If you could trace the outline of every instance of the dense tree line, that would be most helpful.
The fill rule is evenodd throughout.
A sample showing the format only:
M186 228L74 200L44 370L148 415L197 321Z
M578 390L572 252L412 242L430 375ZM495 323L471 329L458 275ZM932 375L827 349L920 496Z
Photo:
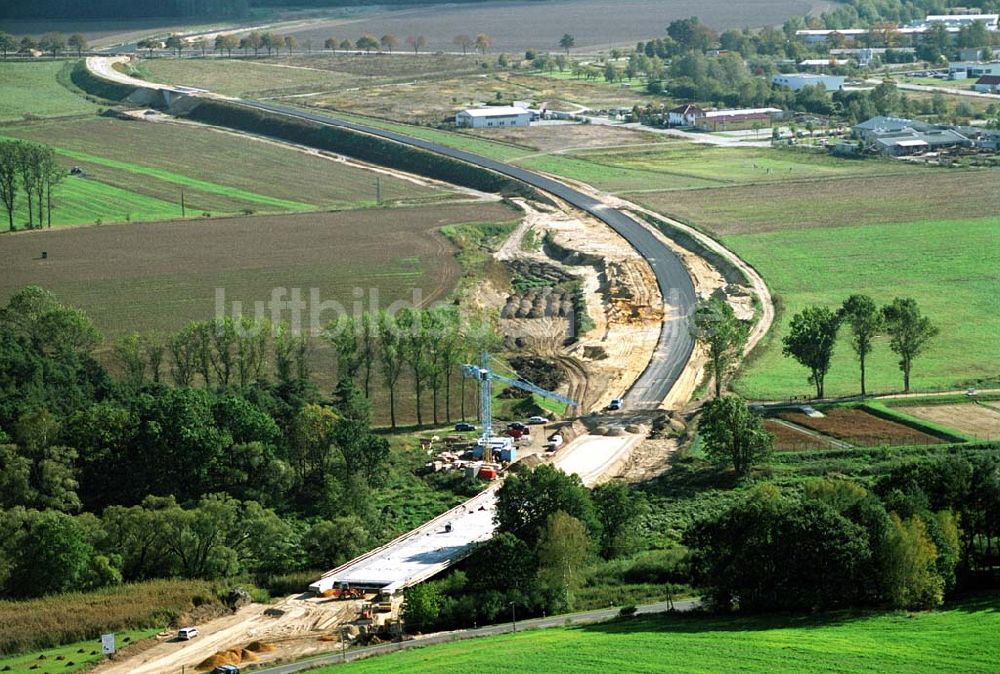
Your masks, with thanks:
M443 414L437 400L448 401L457 369L458 337L449 332L454 308L365 317L365 328L349 321L326 335L339 357L339 383L329 395L322 395L310 381L307 338L242 319L197 322L170 336L126 334L111 346L117 376L110 375L92 355L102 338L87 316L36 287L16 292L0 313L0 595L25 596L146 578L177 576L216 578L245 572L260 575L305 568L329 568L397 532L394 515L373 508L372 492L386 484L390 463L388 441L370 430L371 408L364 389L375 370L408 370L433 402L433 415Z
M800 494L783 493L771 485L762 485L723 513L702 519L688 531L683 542L691 549L694 578L720 607L748 610L816 610L861 605L921 609L939 606L948 592L986 577L997 558L997 541L1000 534L1000 465L992 455L968 459L955 457L900 465L869 488L845 480L825 479L808 481Z
M63 34L56 32L47 33L36 39L30 36L23 36L19 41L8 33L0 31L0 53L5 59L9 53L15 53L23 55L28 54L36 49L50 54L54 57L58 55L68 47L76 52L78 56L89 46L87 40L82 34L76 33L67 38Z
M46 225L51 227L53 206L52 189L66 177L66 171L56 163L54 149L43 145L19 140L1 140L0 145L0 199L6 212L10 231L14 231L19 223L15 223L15 212L23 201L25 205L27 219L22 224L28 229L39 229Z

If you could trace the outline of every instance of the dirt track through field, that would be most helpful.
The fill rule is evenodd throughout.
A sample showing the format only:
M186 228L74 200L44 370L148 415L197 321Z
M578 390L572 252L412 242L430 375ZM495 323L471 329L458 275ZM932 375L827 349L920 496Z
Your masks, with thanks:
M320 641L320 637L332 637L336 635L336 626L354 618L358 610L358 601L340 601L313 597L303 598L296 595L270 605L253 603L240 609L232 615L199 626L200 635L189 641L176 641L171 632L168 638L160 638L158 644L134 657L100 666L91 671L98 674L179 674L183 671L194 672L199 664L219 652L244 647L254 641L281 646L275 651L258 653L259 661L266 662L279 656L284 659L299 658L336 649L340 646L336 639Z

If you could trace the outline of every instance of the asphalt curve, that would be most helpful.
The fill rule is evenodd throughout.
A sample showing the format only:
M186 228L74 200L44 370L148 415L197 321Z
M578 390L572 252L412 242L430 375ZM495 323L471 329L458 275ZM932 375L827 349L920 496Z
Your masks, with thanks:
M694 343L689 331L687 318L693 310L696 300L693 283L683 264L673 251L644 226L628 215L558 181L528 170L482 156L404 134L344 120L324 114L256 101L242 100L234 103L261 110L343 128L383 138L446 156L498 172L549 193L603 221L626 239L650 264L662 295L673 311L663 323L657 346L649 364L625 396L626 407L632 409L655 408L663 401L684 370L693 349Z

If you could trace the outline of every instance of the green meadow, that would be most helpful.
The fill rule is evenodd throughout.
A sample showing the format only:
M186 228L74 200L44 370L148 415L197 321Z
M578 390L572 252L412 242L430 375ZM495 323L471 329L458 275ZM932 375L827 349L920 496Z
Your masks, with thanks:
M644 616L592 625L536 630L425 647L316 670L320 674L345 671L354 674L371 674L403 671L413 674L482 672L487 673L638 672L759 672L767 674L786 672L831 672L865 674L890 671L895 674L992 672L1000 669L1000 599L994 594L926 613L855 614L841 613L798 616L727 617L670 615Z
M760 271L785 308L768 347L745 368L735 387L744 396L756 399L769 399L812 394L806 369L781 354L780 340L792 315L808 305L821 305L835 308L851 293L867 293L882 304L896 297L914 297L925 315L941 328L941 333L915 362L911 385L916 390L954 388L998 382L996 338L1000 331L997 260L1000 255L1000 242L997 237L1000 217L959 220L932 220L904 223L785 230L724 236L723 241ZM858 366L845 329L838 343L826 382L827 396L856 394L859 386ZM867 376L869 391L902 390L902 377L886 339L881 338L868 361Z

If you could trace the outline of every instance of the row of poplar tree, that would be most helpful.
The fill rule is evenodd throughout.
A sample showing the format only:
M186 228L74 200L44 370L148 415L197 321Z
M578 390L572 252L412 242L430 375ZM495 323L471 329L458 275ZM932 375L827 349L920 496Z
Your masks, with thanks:
M16 230L15 213L22 198L26 204L26 229L39 229L52 224L52 190L66 177L66 171L56 163L54 151L51 147L19 140L0 141L0 200L7 212L10 231Z

